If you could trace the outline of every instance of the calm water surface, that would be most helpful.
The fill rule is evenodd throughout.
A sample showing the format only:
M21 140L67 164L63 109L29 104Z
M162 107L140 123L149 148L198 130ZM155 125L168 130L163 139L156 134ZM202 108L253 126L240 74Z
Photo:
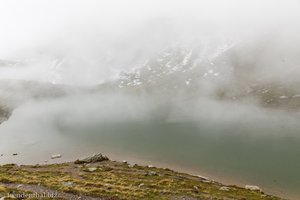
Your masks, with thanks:
M148 164L157 163L162 166L169 166L179 170L204 175L229 184L237 184L241 185L250 184L258 185L266 191L274 194L296 199L300 197L300 138L295 134L279 134L287 127L273 127L269 124L251 127L235 124L220 125L191 123L164 123L160 122L146 123L137 122L135 123L101 124L90 127L79 127L73 128L66 126L59 126L60 134L54 135L36 135L26 142L15 135L9 135L1 134L0 151L5 154L0 159L0 163L14 162L23 163L38 163L48 159L52 154L61 153L66 160L88 155L93 152L104 152L118 159L141 160ZM275 132L271 135L263 133L268 131ZM10 155L15 152L19 153L18 157Z

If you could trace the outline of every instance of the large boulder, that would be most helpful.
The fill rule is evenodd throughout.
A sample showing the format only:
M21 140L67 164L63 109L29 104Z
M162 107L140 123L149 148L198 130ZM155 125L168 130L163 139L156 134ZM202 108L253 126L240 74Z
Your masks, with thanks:
M100 162L104 161L109 160L108 157L105 156L100 153L98 154L96 154L90 157L88 157L84 159L79 159L74 162L76 164L92 163Z

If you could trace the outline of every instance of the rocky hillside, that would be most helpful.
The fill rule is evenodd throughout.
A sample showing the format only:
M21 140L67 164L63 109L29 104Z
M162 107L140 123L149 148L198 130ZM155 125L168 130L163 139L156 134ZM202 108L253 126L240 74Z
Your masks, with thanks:
M99 88L114 89L126 91L145 92L152 92L174 96L179 95L189 97L207 97L222 101L254 101L264 107L280 108L287 109L296 109L300 108L300 92L297 79L291 74L292 70L270 76L271 72L266 71L266 65L277 63L284 65L290 65L283 60L276 60L271 63L264 60L250 46L247 58L242 52L239 45L229 44L215 49L213 52L205 53L203 48L197 47L191 48L183 47L169 48L148 59L144 64L135 68L130 71L122 72L116 80L102 84ZM280 67L274 65L274 69ZM272 69L271 66L268 70Z
M8 108L4 106L1 106L0 104L0 124L4 121L8 119L11 113L9 108Z

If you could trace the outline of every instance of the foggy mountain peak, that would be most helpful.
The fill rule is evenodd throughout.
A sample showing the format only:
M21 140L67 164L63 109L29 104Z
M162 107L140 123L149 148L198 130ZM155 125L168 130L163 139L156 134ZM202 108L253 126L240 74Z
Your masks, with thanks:
M174 47L166 49L155 56L149 59L142 65L127 72L120 73L119 78L114 81L120 89L129 88L143 92L148 91L172 94L181 94L189 96L199 97L208 95L212 98L220 100L241 101L254 100L264 107L298 108L300 104L299 97L300 91L296 85L294 80L290 82L287 77L287 81L283 81L278 77L270 77L264 70L264 65L259 62L262 55L257 54L257 57L251 58L254 60L248 60L248 58L244 58L243 50L247 49L255 55L255 51L261 51L261 48L270 48L268 47L254 48L246 44L226 44L217 48L207 56L204 47L200 48ZM251 70L248 68L251 64Z

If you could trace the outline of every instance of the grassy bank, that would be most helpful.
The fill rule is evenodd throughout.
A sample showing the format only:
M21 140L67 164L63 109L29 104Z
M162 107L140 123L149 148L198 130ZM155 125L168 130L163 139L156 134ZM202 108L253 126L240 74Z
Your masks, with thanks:
M36 198L33 194L38 195L47 194L49 199L53 198L58 199L157 199L233 199L254 200L263 199L274 200L280 198L264 194L262 191L252 191L235 186L226 186L203 177L194 176L177 172L167 169L156 168L152 166L148 166L130 165L126 163L106 160L100 162L86 163L82 163L78 164L72 163L27 166L23 165L19 166L12 164L4 165L0 167L0 196L20 197L21 193L23 198L27 197Z

